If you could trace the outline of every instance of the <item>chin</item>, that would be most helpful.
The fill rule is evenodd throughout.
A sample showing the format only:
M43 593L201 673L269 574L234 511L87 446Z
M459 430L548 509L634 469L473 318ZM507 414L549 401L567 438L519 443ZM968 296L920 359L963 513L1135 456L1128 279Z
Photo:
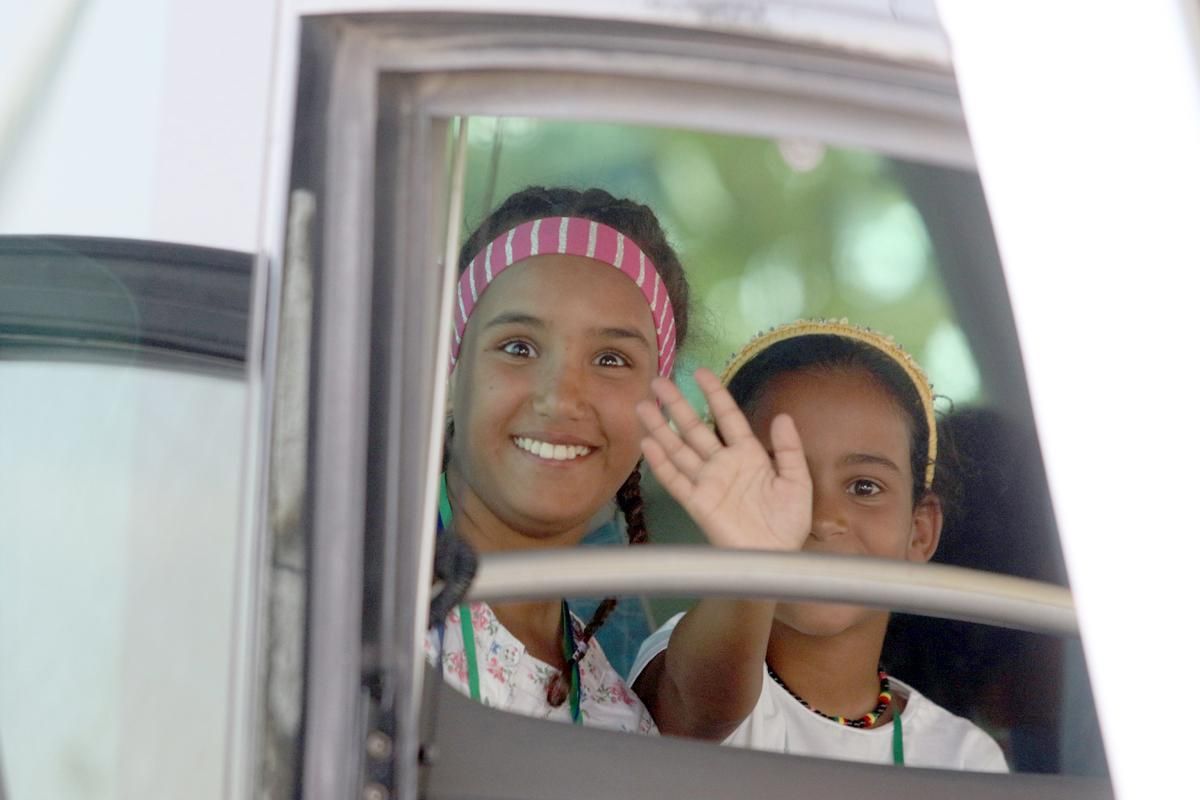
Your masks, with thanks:
M603 502L598 502L586 509L581 508L577 494L565 499L570 502L555 502L556 498L547 496L544 492L540 497L528 498L523 502L518 500L512 503L511 507L519 519L518 527L529 537L538 539L551 538L569 530L579 527L585 527Z
M776 614L776 621L803 635L818 637L829 637L838 635L863 622L872 615L873 611L864 607L835 604L807 603L795 603L780 606Z

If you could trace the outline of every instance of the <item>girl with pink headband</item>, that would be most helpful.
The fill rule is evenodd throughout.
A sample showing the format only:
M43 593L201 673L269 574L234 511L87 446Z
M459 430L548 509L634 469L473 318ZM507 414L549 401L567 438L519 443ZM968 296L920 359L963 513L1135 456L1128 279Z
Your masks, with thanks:
M467 240L460 255L450 370L452 417L447 445L439 521L479 552L571 546L580 543L597 514L613 499L625 517L630 544L646 542L638 469L641 433L636 404L651 397L651 380L669 374L687 330L688 289L681 264L649 208L596 190L530 188L509 197ZM443 674L449 683L487 705L540 717L631 731L654 731L650 715L611 666L593 636L617 603L608 597L586 623L572 615L565 600L498 604L465 603L450 611L441 629L426 639L427 654L434 659L441 648Z

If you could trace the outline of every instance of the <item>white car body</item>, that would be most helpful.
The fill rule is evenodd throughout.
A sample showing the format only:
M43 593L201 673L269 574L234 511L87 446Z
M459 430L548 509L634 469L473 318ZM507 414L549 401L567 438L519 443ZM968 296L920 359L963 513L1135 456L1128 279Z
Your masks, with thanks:
M1191 468L1200 443L1195 403L1195 305L1200 286L1195 230L1200 208L1200 11L1187 0L1113 3L1003 3L846 0L842 2L492 0L280 0L274 3L176 0L64 0L34 4L2 0L0 18L0 233L99 236L197 245L253 253L258 259L255 316L245 389L216 389L225 430L248 440L241 471L220 488L228 537L212 539L193 556L230 566L204 590L213 596L207 654L188 661L155 645L173 620L191 615L183 572L142 586L123 613L136 673L127 691L148 690L155 702L123 713L117 796L252 797L255 765L256 677L267 654L258 641L265 599L262 523L273 332L265 323L284 262L302 19L340 14L488 14L623 21L693 31L722 31L954 72L969 135L924 145L915 134L846 126L835 139L888 152L977 168L987 194L1021 342L1034 410L1117 797L1155 797L1192 784L1187 715L1193 702L1191 670L1200 662L1194 578L1200 558L1200 528L1191 513ZM195 694L150 688L169 674L182 686L215 669L227 676ZM163 717L201 726L196 738L176 740L161 733ZM130 535L128 559L137 562L161 545L150 535ZM8 756L18 732L0 719L0 753ZM138 765L170 763L170 784ZM141 602L158 605L161 618L138 616ZM1129 263L1138 263L1136 284L1118 280ZM0 612L11 633L19 620ZM148 500L137 508L167 514ZM184 411L165 425L187 424Z

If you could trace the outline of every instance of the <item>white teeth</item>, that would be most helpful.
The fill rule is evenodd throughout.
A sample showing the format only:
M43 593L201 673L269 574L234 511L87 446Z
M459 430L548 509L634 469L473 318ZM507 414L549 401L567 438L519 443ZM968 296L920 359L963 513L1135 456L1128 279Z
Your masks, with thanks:
M515 437L514 442L519 448L546 460L564 461L571 460L589 454L593 448L584 446L574 445L553 444L526 437Z

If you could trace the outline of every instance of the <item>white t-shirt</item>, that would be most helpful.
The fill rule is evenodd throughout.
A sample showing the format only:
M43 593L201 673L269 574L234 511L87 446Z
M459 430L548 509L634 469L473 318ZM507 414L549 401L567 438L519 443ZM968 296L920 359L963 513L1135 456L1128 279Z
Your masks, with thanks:
M892 722L870 729L854 728L826 719L803 706L768 675L764 663L762 689L758 702L746 720L725 740L725 744L777 752L874 763L892 763ZM950 713L899 680L891 678L892 688L908 698L901 716L901 725L905 765L1003 773L1008 769L1000 747L986 733L969 721ZM631 685L654 657L666 650L671 633L683 614L677 614L642 643L628 679Z
M480 700L485 705L534 717L571 722L569 703L553 708L546 699L549 683L560 671L528 653L523 643L504 627L486 603L471 603L470 608L480 686ZM598 642L594 640L580 663L580 707L583 723L587 725L639 733L658 733L650 714L608 661ZM446 682L464 694L470 695L467 663L459 611L458 606L450 611L444 627L443 673ZM436 663L439 633L435 630L428 633L425 640L425 654L431 664Z

